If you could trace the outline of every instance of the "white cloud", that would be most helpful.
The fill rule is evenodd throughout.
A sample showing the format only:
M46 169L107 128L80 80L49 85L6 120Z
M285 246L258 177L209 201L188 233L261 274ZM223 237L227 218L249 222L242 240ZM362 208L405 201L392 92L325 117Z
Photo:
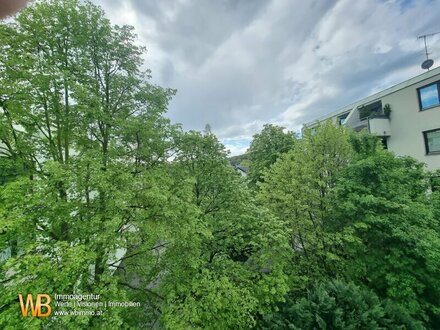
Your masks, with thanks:
M417 39L418 35L440 31L438 17L440 2L427 0L399 0L387 1L381 0L339 1L327 0L305 1L277 0L256 0L250 1L230 0L208 1L198 0L150 1L136 0L99 0L113 22L134 25L142 43L149 49L145 64L152 69L154 82L179 90L170 105L169 116L174 121L182 122L185 129L203 129L208 122L220 138L234 140L249 139L262 128L264 123L280 124L290 129L299 130L302 123L332 112L343 106L422 72L419 66L424 57L423 41ZM440 34L427 40L433 58L437 64L440 57ZM243 151L245 146L228 144L233 153Z
M248 145L236 146L236 145L224 143L226 150L230 151L229 152L229 156L235 156L243 154L247 151L248 147Z

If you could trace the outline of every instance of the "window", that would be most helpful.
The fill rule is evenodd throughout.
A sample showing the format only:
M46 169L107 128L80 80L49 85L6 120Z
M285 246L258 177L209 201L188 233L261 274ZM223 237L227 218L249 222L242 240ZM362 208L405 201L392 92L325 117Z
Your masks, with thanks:
M439 90L440 86L440 82L437 82L420 88L419 87L418 92L420 109L423 110L434 106L438 106L440 103Z
M387 137L382 137L381 140L381 142L383 146L383 148L387 150L388 148L388 144Z
M363 105L358 108L359 114L359 120L363 120L369 117L371 118L378 117L382 115L383 115L382 104L380 100L373 103L367 105Z
M434 130L423 132L424 136L426 151L427 154L440 154L440 129L435 129L437 130Z
M348 113L343 115L342 115L338 117L338 121L339 125L340 126L344 125L347 119L348 115Z

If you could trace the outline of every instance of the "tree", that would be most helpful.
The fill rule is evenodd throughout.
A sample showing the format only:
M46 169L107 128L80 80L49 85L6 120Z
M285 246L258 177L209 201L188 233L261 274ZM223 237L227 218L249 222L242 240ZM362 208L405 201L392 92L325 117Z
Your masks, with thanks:
M292 296L281 307L280 312L266 317L260 327L264 329L367 329L423 329L422 325L413 319L396 305L389 301L382 301L370 290L356 286L352 283L346 283L339 280L334 280L316 284L307 292L306 296L295 300Z
M251 185L255 187L257 183L263 180L263 174L265 170L269 169L271 165L275 163L278 158L283 154L287 152L293 147L296 140L295 134L289 131L285 133L283 127L275 126L277 125L266 124L261 132L253 136L253 138L248 153L249 161L250 165L249 178Z
M384 301L389 301L390 311L399 310L415 322L429 328L438 323L438 285L435 272L439 265L439 225L435 209L437 193L428 194L429 176L421 164L410 158L398 157L384 150L377 138L366 133L355 134L327 123L320 127L313 136L307 131L302 139L267 172L259 193L259 200L284 222L286 230L291 236L290 244L294 252L293 262L300 268L294 268L292 273L303 277L302 284L291 287L291 294L297 297L305 289L334 277L349 279L357 285L366 287Z
M161 240L167 240L169 253L193 240L190 236L196 222L195 212L188 200L189 187L184 180L174 180L168 160L174 149L173 137L179 129L163 117L169 99L174 92L148 83L149 73L141 71L143 48L135 46L133 28L112 26L101 10L90 2L69 1L42 1L24 10L14 22L0 25L2 54L0 61L1 76L0 152L3 159L26 171L15 173L16 178L0 188L1 250L12 247L12 257L1 262L2 308L0 324L3 328L73 327L78 328L100 327L109 328L119 327L123 321L134 322L133 326L154 321L155 315L143 315L137 320L128 319L121 309L109 309L101 319L88 316L76 318L23 319L17 312L17 293L73 293L94 292L106 300L122 300L137 296L148 311L157 307L157 294L146 285L159 278L162 270L157 268L157 252ZM139 275L142 279L139 285L133 287L119 272ZM166 255L159 261L166 263ZM186 230L177 230L181 225Z
M248 162L248 154L245 153L245 154L229 157L230 164L234 167L238 165L244 164L244 163Z
M171 328L213 328L217 329L236 328L248 328L253 325L257 316L270 310L273 304L282 298L287 289L287 278L284 273L288 252L287 241L279 222L263 208L256 206L245 184L228 163L227 154L224 148L212 134L202 134L195 132L188 132L181 137L175 165L181 170L182 176L191 178L193 187L193 202L199 211L197 231L193 233L195 241L201 242L199 248L194 250L197 254L190 264L186 259L181 268L170 271L164 279L162 290L167 297L164 309L164 324Z
M389 299L400 305L413 317L425 323L429 328L438 323L438 315L439 288L435 269L439 267L439 222L435 215L435 203L431 202L435 195L428 195L428 176L421 163L407 157L396 157L377 144L368 143L371 137L361 136L353 137L355 146L358 152L351 165L343 170L339 177L335 199L335 230L352 233L356 239L345 242L346 257L350 259L350 267L347 275L359 283L363 283L373 290L383 299ZM369 147L360 149L359 144Z
M337 253L341 241L340 233L332 233L328 230L333 220L333 214L335 187L338 174L340 170L348 166L351 156L352 150L349 140L349 132L343 128L334 126L330 123L326 123L312 135L310 131L305 132L304 136L295 143L292 150L285 154L266 172L258 194L259 200L284 222L285 230L290 236L289 242L294 254L294 264L298 265L297 270L311 282L324 276L334 276L343 266L344 261L339 258Z
M212 324L222 327L246 327L254 323L255 315L268 309L287 289L283 270L286 252L286 240L278 222L265 209L257 207L244 184L229 165L224 148L210 132L180 134L180 129L162 117L173 92L148 83L149 73L140 71L143 48L136 46L132 28L112 26L100 9L90 3L67 1L42 1L23 11L15 22L1 25L2 50L5 56L1 58L2 107L1 126L2 156L26 169L25 173L0 188L2 232L1 243L3 249L16 242L13 256L2 263L2 295L4 303L0 324L6 328L30 327L116 328L124 324L135 327L161 322L166 327L205 326ZM137 299L143 303L143 314L112 309L99 319L88 316L74 318L22 319L16 311L17 293L67 293L95 292L107 300ZM231 295L241 308L228 307Z

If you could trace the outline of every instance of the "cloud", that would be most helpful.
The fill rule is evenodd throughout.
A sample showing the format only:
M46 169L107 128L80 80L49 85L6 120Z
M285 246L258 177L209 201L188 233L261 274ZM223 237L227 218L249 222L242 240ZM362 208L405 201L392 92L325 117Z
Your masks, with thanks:
M207 122L215 133L234 150L245 150L243 145L269 121L297 131L303 123L334 111L343 106L422 72L419 66L424 58L423 42L417 39L418 35L440 31L440 25L437 15L440 9L440 1L379 0L341 1L326 0L304 1L278 0L225 0L213 1L191 0L150 1L136 0L98 0L114 23L134 25L142 43L147 46L146 65L152 69L154 83L179 90L170 104L168 116L174 121L182 123L184 128L202 130ZM427 40L433 57L438 62L440 52L440 34ZM232 144L234 140L241 141L239 145Z
M244 154L247 150L251 141L251 139L245 137L243 138L237 137L239 138L229 139L221 139L220 142L224 144L226 149L229 151L229 156L234 156Z

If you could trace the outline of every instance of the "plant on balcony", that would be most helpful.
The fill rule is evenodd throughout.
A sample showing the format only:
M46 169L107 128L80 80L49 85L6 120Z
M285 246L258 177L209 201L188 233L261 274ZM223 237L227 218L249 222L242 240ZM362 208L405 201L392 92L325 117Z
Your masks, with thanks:
M386 104L383 108L383 110L381 106L376 106L372 107L371 105L363 106L358 107L360 121L368 118L372 119L373 118L385 118L383 117L389 118L391 111L390 105Z
M387 105L386 103L383 109L384 115L388 118L390 118L391 112L392 111L391 108L390 104L387 103Z
M366 118L370 116L371 112L371 109L368 108L364 106L362 106L358 108L359 112L359 116L360 120L366 119Z

